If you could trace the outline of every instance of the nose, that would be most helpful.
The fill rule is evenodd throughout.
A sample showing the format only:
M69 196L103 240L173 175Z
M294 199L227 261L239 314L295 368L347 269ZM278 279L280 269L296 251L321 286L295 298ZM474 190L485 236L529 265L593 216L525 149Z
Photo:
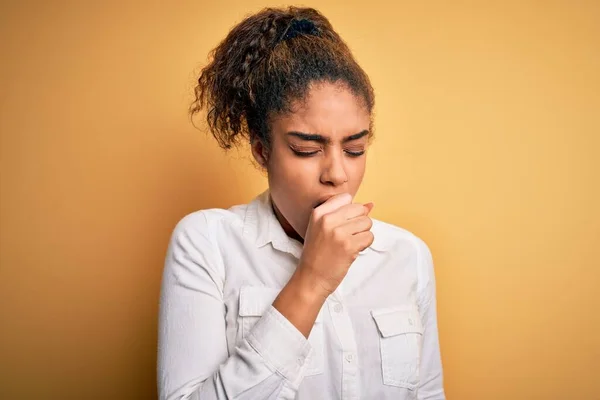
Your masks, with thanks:
M322 184L336 187L342 185L348 181L343 155L336 152L332 152L323 158L323 165L320 180Z

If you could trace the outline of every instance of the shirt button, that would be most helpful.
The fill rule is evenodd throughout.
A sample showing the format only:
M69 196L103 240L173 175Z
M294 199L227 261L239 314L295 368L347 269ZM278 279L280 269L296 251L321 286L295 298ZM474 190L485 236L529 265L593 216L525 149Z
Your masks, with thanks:
M339 313L343 311L343 307L342 304L338 303L334 306L334 311L337 313Z
M351 363L354 359L354 355L351 353L350 353L345 356L347 357L345 357L347 362Z
M297 360L298 365L301 366L304 364L305 360L305 358L303 357L299 357Z

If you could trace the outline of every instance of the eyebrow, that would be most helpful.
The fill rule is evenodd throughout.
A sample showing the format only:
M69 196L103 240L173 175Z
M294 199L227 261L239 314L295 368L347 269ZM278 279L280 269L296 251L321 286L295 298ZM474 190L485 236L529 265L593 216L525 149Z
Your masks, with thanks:
M290 131L286 135L297 137L305 141L314 141L323 144L330 144L332 140L328 137L324 136L320 134L308 133L299 132L295 131ZM369 130L364 130L359 133L344 137L341 142L344 143L355 140L359 139L369 134Z

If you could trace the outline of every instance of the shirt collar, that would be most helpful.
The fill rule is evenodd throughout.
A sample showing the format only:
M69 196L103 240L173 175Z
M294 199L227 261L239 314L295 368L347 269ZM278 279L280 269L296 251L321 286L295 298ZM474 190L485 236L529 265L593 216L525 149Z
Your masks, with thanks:
M290 253L299 258L302 252L302 244L288 236L279 222L273 210L270 194L268 189L259 195L248 205L244 223L244 234L252 240L253 238L257 247L263 247L271 243L274 248L280 251Z
M260 248L271 243L275 249L293 254L295 257L300 258L303 246L300 242L289 237L285 232L274 213L269 190L267 189L252 200L248 205L246 212L243 231L244 235L255 241L256 246ZM369 249L380 252L384 252L388 250L391 244L388 236L381 227L379 221L374 220L373 226L371 230L374 235L374 241L370 248L359 253L364 255Z

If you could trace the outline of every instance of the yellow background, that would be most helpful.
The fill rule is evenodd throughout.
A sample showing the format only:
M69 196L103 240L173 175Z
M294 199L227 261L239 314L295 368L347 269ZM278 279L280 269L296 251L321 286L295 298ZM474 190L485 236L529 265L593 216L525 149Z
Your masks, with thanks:
M369 156L368 172L358 199L375 201L374 216L410 229L427 241L433 251L438 281L439 325L448 399L461 400L600 399L600 210L600 3L592 1L508 2L324 1L309 3L325 13L353 49L377 88L376 139ZM0 399L149 399L155 397L155 356L158 291L167 241L176 222L188 212L205 207L226 207L248 201L265 188L266 178L252 166L245 151L223 154L206 134L193 128L185 115L195 74L204 63L208 52L247 13L277 2L257 1L202 2L196 1L92 2L3 1L0 10L1 245L0 254Z

